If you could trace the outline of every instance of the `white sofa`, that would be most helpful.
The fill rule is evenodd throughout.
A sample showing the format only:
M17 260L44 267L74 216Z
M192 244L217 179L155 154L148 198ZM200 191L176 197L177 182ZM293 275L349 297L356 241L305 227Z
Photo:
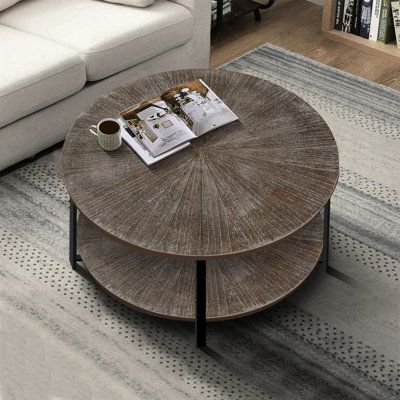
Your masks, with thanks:
M95 0L24 0L0 13L0 171L64 139L70 127L79 114L98 97L108 92L117 86L149 74L175 69L208 67L210 47L210 16L211 0L158 0L150 7L138 8Z

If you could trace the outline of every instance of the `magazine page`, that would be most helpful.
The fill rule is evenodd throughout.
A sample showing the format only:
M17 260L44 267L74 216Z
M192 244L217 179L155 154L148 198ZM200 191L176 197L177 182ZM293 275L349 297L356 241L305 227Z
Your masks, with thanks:
M191 145L189 141L177 146L170 150L165 152L160 155L155 157L151 155L149 151L142 145L138 137L134 134L132 130L127 124L125 120L121 116L118 120L123 128L121 134L123 139L142 160L147 166L150 166L177 152L182 150Z
M178 85L170 89L160 96L166 103L171 105L173 112L183 118L196 136L200 136L205 133L229 123L238 119L238 118L214 92L200 79Z
M152 156L156 157L196 137L181 118L173 113L170 107L160 98L156 98L141 102L124 111L120 114L145 148L149 151Z

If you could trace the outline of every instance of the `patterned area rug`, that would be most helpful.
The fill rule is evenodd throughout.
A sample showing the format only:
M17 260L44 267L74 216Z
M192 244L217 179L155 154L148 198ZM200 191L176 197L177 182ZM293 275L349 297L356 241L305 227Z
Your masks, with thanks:
M89 280L70 269L68 261L68 198L59 176L58 165L60 154L58 150L0 178L0 400L135 399L361 399L398 399L400 395L400 306L399 284L400 236L400 141L399 92L357 78L267 44L223 67L256 75L286 87L306 100L324 117L336 137L340 151L341 171L340 181L332 201L331 268L328 273L317 270L305 285L285 301L262 313L235 321L209 324L209 350L205 353L194 348L193 324L166 321L146 316L127 308L106 295Z

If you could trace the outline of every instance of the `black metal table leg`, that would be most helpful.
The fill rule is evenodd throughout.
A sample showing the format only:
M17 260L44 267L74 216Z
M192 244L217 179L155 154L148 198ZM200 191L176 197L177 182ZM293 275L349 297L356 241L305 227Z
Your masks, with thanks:
M217 13L216 22L216 26L219 27L222 25L223 13L223 0L218 0L217 3Z
M324 208L324 217L323 246L322 263L325 270L326 272L329 266L329 250L330 228L330 199L329 199Z
M269 2L268 3L264 5L260 5L259 8L260 9L265 9L269 8L274 4L275 0L269 0Z
M70 212L69 235L69 256L71 267L75 270L77 266L77 262L81 260L77 253L77 208L71 198L70 200Z
M257 9L254 10L255 20L258 22L262 21L261 20L261 15L260 11L261 9L265 9L269 8L274 4L275 0L269 0L269 2L268 3L264 5L260 5Z
M197 347L206 347L206 260L198 260L196 263L196 317L195 321L196 339L196 343Z

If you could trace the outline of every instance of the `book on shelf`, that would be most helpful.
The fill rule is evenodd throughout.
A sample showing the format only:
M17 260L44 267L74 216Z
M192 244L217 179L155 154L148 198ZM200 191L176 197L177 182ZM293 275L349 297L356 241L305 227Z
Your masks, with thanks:
M372 7L372 0L362 0L361 9L360 30L360 36L365 38L368 39L369 37L370 25L371 21Z
M351 28L353 17L353 13L354 1L352 0L345 0L344 3L343 13L343 17L342 22L343 20L342 29L345 32L351 33Z
M394 23L395 35L398 49L400 49L400 1L394 1L391 3L393 19Z
M353 11L351 29L351 33L355 35L360 36L361 13L361 10L362 0L354 0Z
M379 24L381 12L382 0L373 0L372 7L371 19L369 37L370 40L377 41L378 39Z
M343 31L348 33L352 33L356 35L360 35L361 14L362 2L364 0L337 0L336 5L334 24L334 28L337 30Z
M336 5L335 15L334 26L335 29L341 31L343 30L343 19L344 1L346 0L337 0Z
M120 113L119 121L123 127L122 138L148 166L157 162L189 146L191 140L238 119L238 118L214 92L200 79L173 86L158 97L146 100L140 103L136 104Z
M391 0L382 0L381 12L380 17L378 32L378 41L386 44L391 42L395 40L395 34L393 18L392 13Z

